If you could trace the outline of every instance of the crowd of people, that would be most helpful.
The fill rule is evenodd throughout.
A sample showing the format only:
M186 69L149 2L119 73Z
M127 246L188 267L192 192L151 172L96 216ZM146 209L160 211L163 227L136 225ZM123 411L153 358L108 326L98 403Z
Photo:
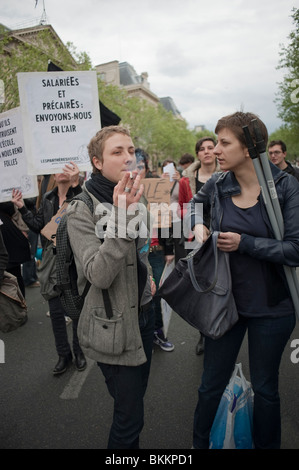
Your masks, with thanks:
M71 161L60 174L44 176L40 182L40 196L34 200L23 200L21 191L13 190L11 201L0 205L0 283L5 269L15 275L25 297L27 287L38 287L45 293L44 281L36 269L36 244L41 243L43 252L41 265L51 266L51 286L47 285L47 297L58 360L52 372L56 377L65 372L73 360L79 372L86 368L86 356L96 361L104 376L108 390L114 401L114 411L108 442L108 449L139 449L139 437L144 424L144 397L149 379L153 344L167 352L173 351L175 346L167 337L163 322L159 284L165 266L176 262L188 253L182 228L186 205L190 209L187 223L197 242L204 243L211 231L219 230L218 249L229 253L233 292L240 320L221 339L213 340L200 334L195 353L204 355L204 365L193 422L193 449L208 448L210 432L221 397L232 373L244 336L248 332L250 375L254 393L253 436L255 448L279 448L281 427L278 382L280 359L295 325L295 310L282 266L299 266L299 171L286 160L286 146L281 140L268 143L268 154L284 221L284 240L276 240L266 211L259 182L244 138L243 127L247 125L253 138L252 119L257 119L266 143L268 139L266 126L258 117L250 113L237 112L219 119L215 131L217 140L210 136L199 139L195 147L195 156L184 153L177 164L172 158L163 161L161 178L170 179L170 202L177 204L178 210L173 215L172 225L166 238L159 228L152 230L142 180L153 176L149 170L149 157L145 150L135 147L129 131L123 126L105 126L89 142L88 151L92 167L91 177L82 184L79 180L79 168ZM68 338L65 312L55 285L55 252L52 241L40 233L66 202L68 233L77 268L79 293L83 291L87 280L90 285L79 320L72 320L73 343L71 348ZM92 212L82 200L72 198L83 192L91 198L93 208ZM111 311L107 327L107 310ZM173 166L173 172L162 171Z

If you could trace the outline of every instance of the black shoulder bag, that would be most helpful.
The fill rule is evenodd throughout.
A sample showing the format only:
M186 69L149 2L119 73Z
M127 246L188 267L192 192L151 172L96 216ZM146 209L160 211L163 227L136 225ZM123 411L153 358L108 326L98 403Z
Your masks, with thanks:
M198 249L193 250L187 257L180 259L171 273L165 280L158 292L178 315L205 335L213 339L219 338L229 330L238 320L238 314L232 292L230 267L229 264L229 254L218 249L217 242L219 232L214 232L209 237L205 243Z

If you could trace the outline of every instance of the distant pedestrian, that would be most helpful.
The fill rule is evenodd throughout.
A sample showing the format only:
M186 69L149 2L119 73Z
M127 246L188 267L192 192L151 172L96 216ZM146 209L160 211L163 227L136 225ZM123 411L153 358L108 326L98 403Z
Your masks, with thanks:
M299 168L293 166L290 162L286 160L287 152L287 148L285 143L281 140L272 140L268 146L268 152L271 162L279 168L284 171L292 175L299 181Z
M179 193L178 200L182 219L184 218L186 206L194 195L198 192L215 172L219 171L219 167L216 156L214 153L216 142L214 138L210 136L204 136L196 142L195 151L198 160L186 167L179 183ZM197 355L203 354L205 340L199 331L199 338L195 350Z
M183 171L187 169L194 161L195 159L193 155L188 153L184 153L186 154L183 154L178 162L179 166L184 169L183 170ZM184 174L183 175L184 177Z
M40 287L40 284L38 280L37 273L36 258L35 260L38 243L39 234L29 229L28 236L28 240L30 244L31 259L23 264L22 269L22 274L24 282L25 287ZM36 203L37 197L29 198L24 200L26 206L31 212L36 213Z
M25 289L24 280L22 274L22 264L30 260L31 256L28 238L28 226L16 223L15 212L16 210L14 204L10 201L0 203L0 217L2 221L1 229L4 243L9 256L9 258L6 270L16 277L21 291L25 298ZM23 226L27 228L23 231Z
M31 212L25 205L20 191L13 189L12 200L19 210L22 215L23 219L31 230L37 233L41 231L58 211L65 201L69 201L72 197L81 192L81 187L79 184L79 168L72 162L66 165L63 172L53 175L54 185L54 189L45 193L42 197L40 205L36 213ZM56 349L58 356L58 361L53 370L53 375L59 375L65 372L71 363L73 358L70 346L68 340L66 325L66 313L62 305L58 294L55 290L55 283L56 277L55 272L56 266L55 258L49 278L49 283L51 292L47 295L50 315L55 342ZM78 320L72 320L73 340L73 349L76 368L80 371L86 369L86 360L79 344L77 333ZM43 249L42 260L47 258L49 266L55 255L52 248L52 241L41 235L41 241ZM45 253L49 253L49 257L45 258Z
M0 218L0 284L3 279L4 275L4 272L6 269L8 261L8 255L3 239L1 229L2 222Z

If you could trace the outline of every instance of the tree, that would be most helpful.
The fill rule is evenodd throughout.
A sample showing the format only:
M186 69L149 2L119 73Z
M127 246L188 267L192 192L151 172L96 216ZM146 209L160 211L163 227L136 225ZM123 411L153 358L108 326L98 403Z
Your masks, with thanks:
M77 65L76 69L81 71L88 70L92 70L92 64L91 60L89 56L85 51L79 52L77 52L77 49L75 45L71 42L67 42L66 45L67 50L68 50L72 57L74 57L77 63Z
M215 133L212 131L210 131L205 129L200 131L199 131L195 133L196 139L197 141L204 137L209 136L207 137L211 137L216 141L217 141L217 137Z
M153 164L156 168L165 158L172 158L177 162L183 153L194 153L196 138L194 133L187 129L187 123L183 120L178 119L170 112L166 111L162 105L154 106L146 101L137 97L129 96L126 90L110 84L106 84L98 79L99 96L103 103L121 117L121 124L129 126L135 146L141 147L150 155Z
M17 77L17 72L36 72L47 71L48 64L48 60L51 60L58 65L64 70L89 70L91 67L91 61L86 53L77 53L74 45L68 42L66 47L57 46L50 31L46 29L39 31L37 40L34 44L29 42L20 41L16 44L15 40L9 32L2 30L2 36L0 38L0 79L4 81L5 100L3 104L0 104L0 111L2 112L13 108L19 106L19 97ZM72 52L76 57L78 62L75 61Z
M105 83L98 79L99 98L105 106L121 117L121 124L126 125L130 128L133 139L135 145L144 148L149 154L156 168L165 158L172 158L177 162L183 153L193 153L198 136L195 132L188 129L186 121L177 118L160 104L154 106L142 99L129 96L125 89ZM65 71L80 70L92 70L92 64L87 52L77 52L76 47L69 41L65 46L57 42L51 28L39 29L34 42L16 41L10 31L4 28L0 29L0 79L4 81L5 95L5 100L2 105L0 101L0 112L19 106L19 97L17 77L17 72L38 72L47 71L49 59ZM205 134L210 135L209 130Z
M295 25L295 29L290 33L289 38L290 42L287 47L283 45L280 54L280 60L277 69L286 69L287 73L284 77L283 82L279 84L279 94L275 102L278 104L279 116L286 124L290 131L298 136L299 130L299 9L293 7L292 14L293 22Z

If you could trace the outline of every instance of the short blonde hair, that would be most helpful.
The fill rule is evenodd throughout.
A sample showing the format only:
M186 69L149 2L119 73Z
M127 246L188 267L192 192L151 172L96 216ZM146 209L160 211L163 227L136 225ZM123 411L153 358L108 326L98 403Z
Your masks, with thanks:
M114 126L107 126L103 128L99 131L96 134L91 140L87 147L89 156L93 169L93 173L97 173L100 172L95 166L93 162L93 157L96 157L101 163L103 160L103 153L106 141L113 135L118 133L126 135L131 137L129 129L122 126L112 125Z

